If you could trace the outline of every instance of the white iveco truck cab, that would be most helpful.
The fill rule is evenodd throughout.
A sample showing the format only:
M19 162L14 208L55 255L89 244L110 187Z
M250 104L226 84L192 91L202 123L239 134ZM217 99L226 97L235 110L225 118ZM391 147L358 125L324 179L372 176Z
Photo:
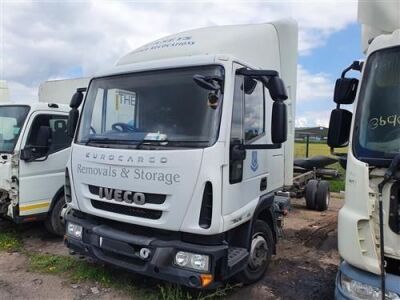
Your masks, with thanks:
M53 93L54 86L71 85L70 81L66 80L43 83L39 89L39 102L13 103L0 103L0 217L11 219L17 223L39 220L45 220L46 228L53 233L60 235L64 235L63 213L65 209L64 190L65 166L69 156L71 139L67 132L67 124L69 109L68 105L57 103L70 102L65 97L81 85L87 86L88 80L82 79L77 82L64 94L58 93L56 88ZM40 102L44 100L52 100L48 103Z
M78 92L72 97L69 130L76 130L67 169L66 188L66 199L71 209L67 215L66 245L76 251L108 263L142 274L197 288L214 287L234 274L248 284L262 277L271 259L279 233L279 218L275 203L276 198L289 197L284 193L279 193L285 185L291 185L293 174L293 142L296 81L297 41L297 25L290 20L266 24L214 27L184 32L152 42L122 57L113 68L91 79L79 120L77 108L84 97Z
M345 203L339 213L338 224L338 235L339 251L343 260L338 273L336 285L336 299L400 299L400 143L400 1L359 1L359 20L362 25L362 36L363 48L367 57L365 63L355 62L343 72L342 77L336 83L334 99L338 107L332 112L328 140L331 147L339 147L347 144L350 136L347 160ZM344 77L350 69L362 71L360 85L357 79ZM351 112L339 107L344 104L351 104L354 100L353 117Z

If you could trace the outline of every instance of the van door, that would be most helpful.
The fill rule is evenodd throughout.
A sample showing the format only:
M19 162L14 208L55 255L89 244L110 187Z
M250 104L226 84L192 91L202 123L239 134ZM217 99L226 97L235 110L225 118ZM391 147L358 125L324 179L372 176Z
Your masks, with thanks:
M283 160L282 149L242 150L245 155L244 160L240 159L240 152L234 150L244 144L267 144L271 143L270 133L270 123L271 118L270 114L272 107L272 100L269 95L268 91L261 82L252 79L241 75L235 75L235 81L231 127L229 171L225 176L223 210L223 215L233 214L233 218L240 220L251 217L247 212L253 210L245 206L252 202L255 206L260 196L269 192L278 186L272 179L271 181L271 165L274 169L274 177L283 178ZM279 162L275 161L278 156L280 156ZM243 67L237 64L236 69Z
M23 216L42 213L46 213L49 209L52 200L56 194L64 186L65 168L69 155L71 140L67 133L67 122L68 116L66 113L46 112L36 112L30 117L27 129L24 133L21 149L30 148L39 157L36 161L29 161L20 160L19 171L19 215ZM37 153L40 149L35 148L38 130L43 126L48 126L51 130L51 136L49 148L47 153Z

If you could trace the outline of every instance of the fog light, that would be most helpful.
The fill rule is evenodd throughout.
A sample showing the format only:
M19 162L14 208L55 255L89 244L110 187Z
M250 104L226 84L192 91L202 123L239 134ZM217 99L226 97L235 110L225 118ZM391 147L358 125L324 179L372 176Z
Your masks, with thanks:
M208 271L209 269L209 260L210 260L208 255L204 255L187 252L181 251L180 251L176 253L175 260L175 264L180 267L192 269L200 271Z
M364 299L381 300L381 289L361 282L354 280L347 276L342 273L340 276L340 283L342 288L348 296L357 299ZM388 291L386 291L385 295L385 299L390 300L400 300L400 296L398 294Z
M67 235L74 238L82 240L82 234L83 230L82 226L72 223L68 222L67 227Z

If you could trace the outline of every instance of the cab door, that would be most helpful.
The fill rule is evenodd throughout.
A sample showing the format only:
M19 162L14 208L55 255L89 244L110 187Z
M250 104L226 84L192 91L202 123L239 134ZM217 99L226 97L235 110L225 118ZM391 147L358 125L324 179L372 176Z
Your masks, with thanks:
M19 169L19 214L23 216L42 213L46 213L49 209L52 200L58 191L63 188L65 175L65 166L69 155L71 140L67 133L67 122L68 116L66 112L36 112L32 114L22 140L21 149L27 149L33 153L34 160L20 160ZM42 153L37 147L38 130L44 126L48 126L50 129L49 147L46 153Z
M283 160L282 149L252 149L244 150L244 145L271 144L270 131L272 100L269 95L268 91L261 82L242 75L235 75L230 141L229 162L229 171L224 175L225 185L223 200L223 214L226 215L232 214L235 219L250 218L247 212L252 210L249 206L256 205L260 196L267 193L276 188L275 178L283 177ZM273 167L274 174L271 177L271 167ZM244 67L240 65L236 65L236 69Z

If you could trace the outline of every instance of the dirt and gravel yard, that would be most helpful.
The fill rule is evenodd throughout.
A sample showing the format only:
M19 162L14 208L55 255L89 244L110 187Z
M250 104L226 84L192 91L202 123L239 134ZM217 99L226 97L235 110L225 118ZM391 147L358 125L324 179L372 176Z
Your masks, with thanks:
M50 236L41 224L28 224L17 226L5 221L0 221L0 250L0 277L0 299L170 299L210 299L215 298L238 299L333 299L335 276L339 262L339 256L337 250L337 213L342 205L342 199L336 194L332 197L329 210L324 213L306 210L304 199L292 199L293 210L285 220L284 238L278 244L277 254L264 278L256 284L245 287L239 287L232 282L225 288L210 294L198 294L151 279L103 266L98 263L86 260L77 256L70 256L61 239Z

